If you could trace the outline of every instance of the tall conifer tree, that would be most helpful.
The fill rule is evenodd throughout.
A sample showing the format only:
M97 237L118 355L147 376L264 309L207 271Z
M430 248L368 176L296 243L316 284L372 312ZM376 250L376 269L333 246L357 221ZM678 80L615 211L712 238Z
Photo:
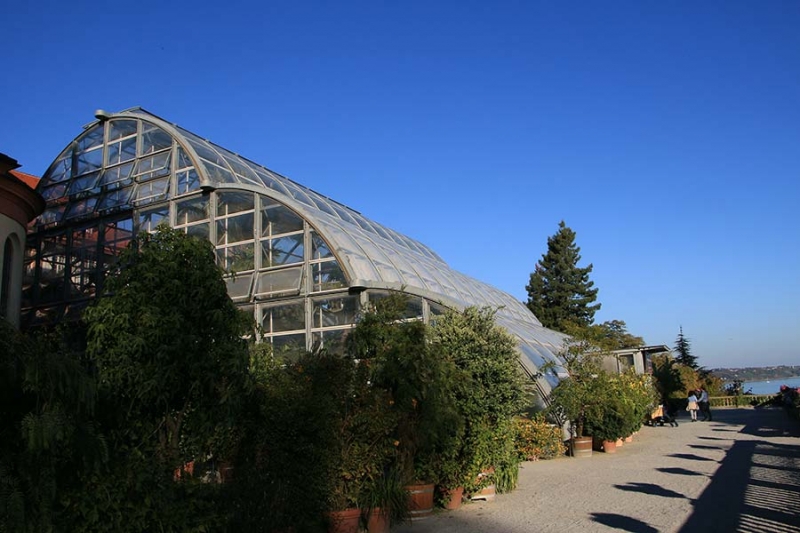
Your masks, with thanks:
M561 221L557 233L547 239L548 250L536 265L535 271L530 275L530 281L526 288L528 293L527 306L539 319L545 327L563 331L571 325L588 326L593 323L595 313L602 305L595 302L598 290L588 278L594 266L579 267L577 263L581 260L580 249L575 242L576 233Z
M676 354L676 361L687 367L697 370L699 366L697 362L697 357L691 354L689 339L684 336L681 325L680 331L676 339L676 343L674 347Z

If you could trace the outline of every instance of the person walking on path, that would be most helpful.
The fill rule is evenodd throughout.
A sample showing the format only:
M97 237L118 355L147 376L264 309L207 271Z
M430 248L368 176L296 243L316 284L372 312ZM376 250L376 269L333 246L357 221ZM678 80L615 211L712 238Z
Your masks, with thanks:
M691 412L690 413L692 423L693 422L697 421L698 399L694 391L690 391L688 398L687 411Z
M703 416L702 421L711 421L712 417L710 409L709 395L705 387L701 387L700 392L700 396L698 401L700 410Z

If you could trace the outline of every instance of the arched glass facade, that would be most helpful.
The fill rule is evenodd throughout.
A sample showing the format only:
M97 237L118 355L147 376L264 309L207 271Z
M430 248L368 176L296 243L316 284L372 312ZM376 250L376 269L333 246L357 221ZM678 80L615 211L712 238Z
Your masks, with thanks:
M275 351L305 349L322 346L333 350L352 324L360 307L393 291L405 291L411 298L407 316L429 320L446 309L485 305L498 309L498 322L519 339L521 362L531 376L548 360L557 365L538 382L548 390L563 370L556 356L564 335L545 328L523 304L498 289L453 270L427 246L364 217L360 213L139 108L104 116L86 127L53 162L36 188L48 204L29 234L23 289L23 325L30 326L74 318L102 287L103 276L119 252L138 231L151 231L162 221L189 234L211 240L216 249L217 261L226 271L229 294L240 306L251 311L263 330L263 340L272 343Z

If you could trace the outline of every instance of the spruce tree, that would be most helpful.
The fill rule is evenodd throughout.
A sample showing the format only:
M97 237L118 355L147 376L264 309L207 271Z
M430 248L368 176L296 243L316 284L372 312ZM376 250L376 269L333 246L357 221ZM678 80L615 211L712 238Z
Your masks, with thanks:
M674 349L676 353L676 361L683 365L696 370L700 367L697 362L697 357L691 354L690 347L690 341L684 336L681 325L680 331L677 337Z
M601 303L594 304L598 291L589 277L594 265L579 268L578 264L581 259L580 249L575 242L576 233L561 221L557 233L547 239L548 250L536 265L535 271L530 275L530 281L526 288L528 293L527 306L539 319L545 327L563 331L572 326L586 327L593 323L595 312L600 309Z

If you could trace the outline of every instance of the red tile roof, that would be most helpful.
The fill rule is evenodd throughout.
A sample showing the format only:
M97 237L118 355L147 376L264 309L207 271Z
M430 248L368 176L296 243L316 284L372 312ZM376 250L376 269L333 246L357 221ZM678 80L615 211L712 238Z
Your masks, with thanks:
M35 189L40 179L39 177L26 173L16 170L11 170L10 173L12 175L23 182L27 185L32 189Z

